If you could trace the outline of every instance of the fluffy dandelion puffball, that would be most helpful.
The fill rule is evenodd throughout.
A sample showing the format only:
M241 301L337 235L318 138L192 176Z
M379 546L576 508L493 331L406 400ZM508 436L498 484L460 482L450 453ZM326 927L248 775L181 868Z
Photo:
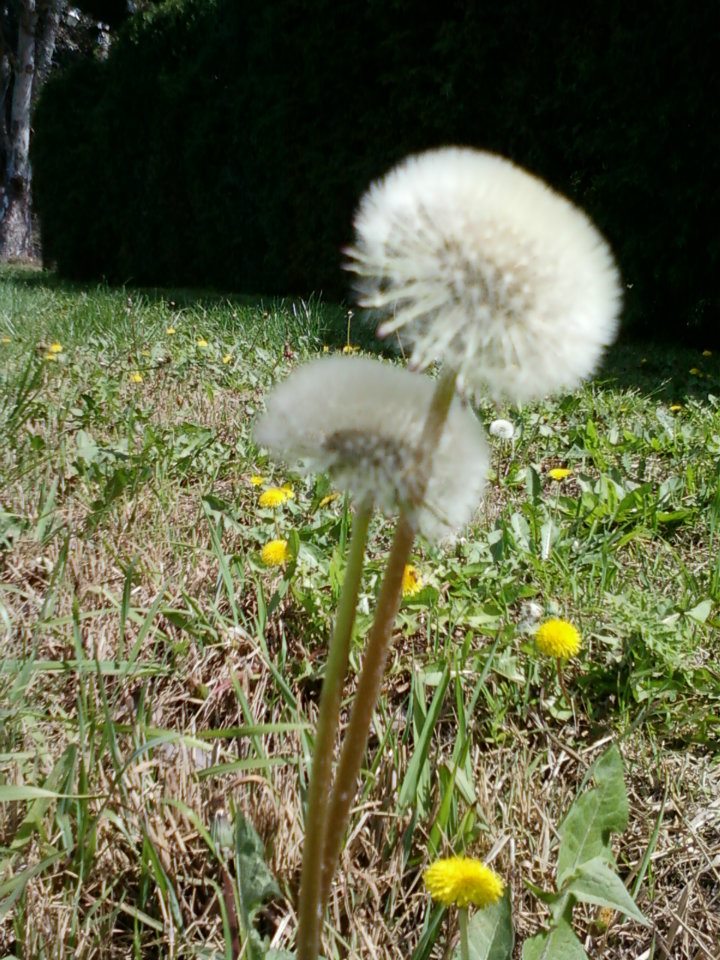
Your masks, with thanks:
M535 634L535 643L537 648L542 654L559 659L566 659L576 656L579 652L581 645L581 639L578 630L570 623L561 619L550 619L539 626Z
M423 878L426 886L433 899L446 906L454 905L465 909L470 903L480 907L486 907L496 902L503 896L505 885L500 876L480 861L465 857L453 857L436 861L425 872Z
M273 539L263 546L261 553L262 562L268 567L285 566L290 558L290 552L288 542L283 539Z
M422 502L418 502L418 447L435 387L431 379L367 357L321 357L296 369L285 381L276 386L268 397L266 413L256 423L254 440L298 472L309 474L329 472L336 487L361 499L371 495L378 507L390 515L403 506L410 511L420 532L431 541L441 540L468 523L480 501L490 460L482 428L472 413L456 398L453 402L437 449L423 453L431 458L429 481Z
M461 383L473 392L522 401L573 388L594 371L605 347L616 338L621 297L619 278L609 246L584 213L541 181L502 157L470 149L444 148L409 157L368 189L355 216L356 237L347 267L358 275L359 302L385 318L378 328L379 337L395 335L412 353L412 365L420 370L440 359L459 371Z
M489 433L493 436L506 440L513 439L515 432L513 424L509 421L504 419L497 419L492 421L489 427Z

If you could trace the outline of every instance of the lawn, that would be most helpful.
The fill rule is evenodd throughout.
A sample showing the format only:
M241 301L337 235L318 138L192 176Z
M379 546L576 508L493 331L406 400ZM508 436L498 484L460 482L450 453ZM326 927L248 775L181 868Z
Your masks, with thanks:
M64 286L48 273L6 270L0 277L0 952L2 958L231 957L227 900L233 886L256 944L287 951L293 944L303 831L303 802L328 633L338 593L352 511L324 477L305 479L279 471L251 442L252 423L270 386L301 361L324 352L376 349L357 315L317 301L261 302L186 292ZM627 343L614 348L598 378L570 396L518 409L484 405L477 413L486 424L501 416L514 424L513 439L492 438L492 470L483 507L471 527L450 547L417 546L412 560L422 583L405 599L325 932L325 956L428 959L453 956L456 918L430 902L421 874L433 857L466 850L492 864L510 886L518 946L548 923L548 912L536 891L553 889L559 825L597 758L614 742L623 754L630 809L628 829L612 838L619 874L652 925L648 928L602 907L578 906L574 926L589 956L601 960L717 959L720 934L720 352ZM346 693L351 695L392 526L374 519ZM582 633L582 650L559 677L532 642L537 622L552 615L572 621ZM265 566L260 551L272 539L287 539L294 558L286 567ZM262 491L287 484L293 493L277 508L259 506Z

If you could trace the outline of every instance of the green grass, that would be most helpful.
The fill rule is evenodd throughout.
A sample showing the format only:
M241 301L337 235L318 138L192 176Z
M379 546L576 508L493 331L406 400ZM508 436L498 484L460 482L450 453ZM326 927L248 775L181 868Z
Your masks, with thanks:
M246 832L252 823L277 886L255 917L255 928L278 949L292 947L302 838L302 809L325 646L342 572L351 511L325 479L288 476L251 444L252 421L272 383L299 361L347 342L347 313L318 302L258 303L184 291L145 292L65 286L46 274L4 271L0 284L0 509L0 850L0 957L229 957L228 917L221 893L227 852L217 830L232 819ZM490 860L510 882L520 942L546 920L524 882L548 888L557 844L556 827L596 756L614 738L624 754L631 801L631 826L615 845L620 872L656 931L615 917L608 927L589 911L579 923L588 953L594 958L714 956L718 940L720 817L717 806L720 696L720 357L665 346L627 345L614 348L599 378L571 396L518 410L479 409L483 421L507 415L518 428L514 441L493 440L493 477L475 524L449 549L417 547L414 558L424 589L404 604L325 938L325 956L405 956L418 960L442 956L452 928L422 891L420 872L434 855L465 849ZM582 654L566 671L567 702L532 645L531 603L576 622L584 638ZM392 526L375 519L351 666L356 671ZM283 574L262 567L259 549L276 534L290 540L298 557ZM293 486L295 497L279 510L259 510L252 475ZM351 340L373 350L369 334L352 318ZM241 883L237 893L248 923L256 903ZM547 478L553 465L573 470L562 483ZM54 341L63 351L46 359Z

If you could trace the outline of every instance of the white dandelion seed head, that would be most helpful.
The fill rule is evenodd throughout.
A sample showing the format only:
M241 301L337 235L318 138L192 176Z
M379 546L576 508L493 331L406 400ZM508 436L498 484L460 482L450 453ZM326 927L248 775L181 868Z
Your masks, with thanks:
M496 419L490 423L489 430L490 434L504 440L509 440L513 438L515 434L515 430L513 425L510 421L503 419Z
M266 411L255 424L254 436L257 443L301 474L330 473L335 486L360 498L370 494L381 511L392 515L402 506L412 509L418 530L429 540L436 541L449 537L470 520L481 499L489 463L488 448L481 425L457 397L453 401L439 444L432 454L431 471L423 499L418 505L417 450L435 387L432 379L368 357L322 357L298 368L272 390L267 399Z
M621 299L619 276L609 246L585 214L544 183L500 156L465 148L443 148L409 157L368 189L355 216L356 238L347 268L358 275L359 303L386 318L377 329L381 338L396 334L403 346L412 351L411 364L421 370L436 360L443 360L459 371L461 385L472 392L522 401L573 388L595 370L604 349L616 337Z

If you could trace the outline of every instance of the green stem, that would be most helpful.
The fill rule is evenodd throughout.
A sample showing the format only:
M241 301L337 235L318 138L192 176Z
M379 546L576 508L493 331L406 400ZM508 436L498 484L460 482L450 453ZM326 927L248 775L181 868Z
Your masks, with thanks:
M325 841L325 829L331 784L333 751L339 720L339 713L344 680L346 673L368 532L373 507L372 498L366 498L357 508L353 521L346 568L332 637L330 642L320 701L306 816L299 907L299 925L297 939L297 960L315 960L319 952L321 925L321 906L320 902L322 853Z
M468 926L468 912L467 908L459 908L459 915L460 943L460 956L461 960L470 960Z
M367 742L373 713L379 694L391 641L393 624L401 602L403 573L415 538L416 508L422 504L432 468L432 456L436 450L455 394L456 371L442 373L435 389L416 456L417 500L401 510L381 588L374 619L368 637L365 656L337 769L335 783L329 805L322 869L321 904L327 903L333 874L338 862Z

